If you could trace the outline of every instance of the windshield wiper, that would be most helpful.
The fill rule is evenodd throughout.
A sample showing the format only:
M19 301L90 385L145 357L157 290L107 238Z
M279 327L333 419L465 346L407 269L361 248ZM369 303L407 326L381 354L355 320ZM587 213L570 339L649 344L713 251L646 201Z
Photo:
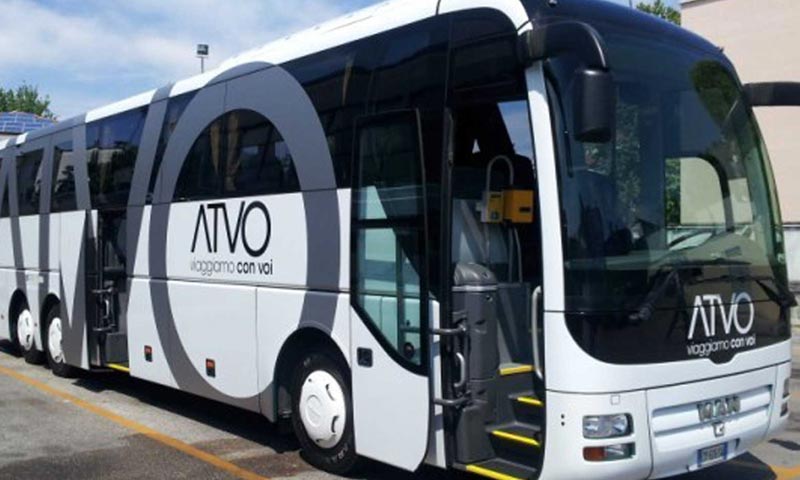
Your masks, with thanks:
M797 305L797 301L794 295L787 287L771 277L761 276L756 276L749 273L744 274L728 274L713 278L708 279L707 281L722 281L729 280L744 281L749 280L754 282L760 286L770 300L776 303L783 308L789 308ZM775 284L775 288L770 287L766 282L770 281Z
M696 267L701 268L706 266L725 265L743 265L747 263L720 258L702 261L689 261L679 251L665 257L666 258L674 256L678 257L675 261L664 263L661 265L655 275L663 274L665 268L672 267L672 269L662 281L656 283L646 296L635 312L629 315L629 320L633 323L638 323L646 321L650 319L655 311L657 302L662 299L670 285L674 284L679 293L678 297L680 302L679 311L686 307L684 283L680 276L681 267Z
M710 236L701 243L701 244L676 250L677 251L685 250L689 248L695 248L706 244L713 239L720 237L732 232L724 228L723 230L714 230L710 232L706 230L698 230L687 234L671 241L668 246L670 248L674 247L690 239L701 235L710 233Z
M650 320L655 310L655 304L662 298L670 284L675 283L678 291L682 293L684 291L682 282L679 274L679 270L675 269L668 274L664 280L655 286L648 294L642 304L638 307L637 311L629 316L630 323L637 324ZM680 295L681 299L684 296Z

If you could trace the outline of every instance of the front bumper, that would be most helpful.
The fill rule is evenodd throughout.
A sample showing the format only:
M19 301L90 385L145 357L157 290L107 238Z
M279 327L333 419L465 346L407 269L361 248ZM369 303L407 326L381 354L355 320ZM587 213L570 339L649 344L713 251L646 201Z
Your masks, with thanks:
M783 406L789 401L783 398L783 384L791 374L791 363L778 365L742 374L698 382L634 392L589 395L553 392L547 394L547 430L545 460L542 479L623 479L662 478L694 471L702 467L698 464L698 450L723 444L727 444L726 460L736 457L785 428L789 414L781 415ZM634 428L631 436L606 440L588 440L583 438L582 421L584 415L606 415L625 413L632 415ZM605 462L590 462L583 459L584 447L613 445L635 443L635 454L629 459ZM701 422L697 408L698 403L727 398L737 395L741 401L741 410L714 421Z

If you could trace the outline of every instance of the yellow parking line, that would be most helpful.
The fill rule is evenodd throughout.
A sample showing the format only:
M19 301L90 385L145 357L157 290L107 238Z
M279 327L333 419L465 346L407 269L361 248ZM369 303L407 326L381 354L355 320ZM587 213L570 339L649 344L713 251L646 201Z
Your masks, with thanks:
M800 478L800 465L797 465L793 467L771 467L773 471L776 475L776 480L795 480Z
M138 423L123 417L103 408L83 400L7 368L0 367L0 373L24 383L46 393L63 399L81 408L104 418L124 427L142 434L155 441L170 447L211 465L244 480L269 480L268 478L244 469L219 457L196 448L188 444Z

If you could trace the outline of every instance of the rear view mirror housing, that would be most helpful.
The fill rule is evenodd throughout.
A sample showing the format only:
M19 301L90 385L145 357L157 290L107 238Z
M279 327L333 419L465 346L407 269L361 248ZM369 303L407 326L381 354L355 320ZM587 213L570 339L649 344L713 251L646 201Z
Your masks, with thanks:
M613 139L616 120L616 99L615 88L611 74L600 70L586 69L577 72L573 88L573 102L574 110L573 135L577 141L592 143L608 143Z
M523 64L528 66L538 61L564 54L570 54L578 57L582 66L576 73L573 89L574 120L572 127L574 138L580 142L607 143L614 138L616 101L615 89L607 58L604 41L598 31L586 23L574 21L561 21L538 26L520 35L520 59Z
M771 82L767 83L755 83L745 84L743 88L745 96L749 104L754 107L800 106L800 83L796 82Z

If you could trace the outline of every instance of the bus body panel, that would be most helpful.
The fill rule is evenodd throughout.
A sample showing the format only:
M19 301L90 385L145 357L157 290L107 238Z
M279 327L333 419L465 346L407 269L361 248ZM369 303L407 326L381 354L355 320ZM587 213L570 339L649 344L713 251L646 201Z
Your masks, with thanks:
M497 10L501 12L511 20L513 24L519 28L531 21L520 0L496 0L492 1L482 0L440 0L438 8L438 14L444 14L467 10L489 8Z
M571 480L581 478L587 478L609 480L633 480L647 478L651 470L652 462L649 431L647 427L647 399L644 391L635 391L616 394L598 394L594 395L567 393L548 391L546 396L547 414L547 434L543 470L546 480ZM583 415L613 415L626 412L632 416L634 427L633 435L611 440L587 440L583 438ZM636 454L632 459L609 462L589 462L584 460L583 451L584 447L601 446L622 443L636 443Z
M59 234L60 242L59 284L56 290L56 296L61 302L63 321L62 325L64 329L63 346L66 362L70 365L85 369L89 368L86 324L87 306L85 270L86 271L85 247L87 240L87 218L91 218L86 212L82 211L60 213L51 215L59 217L60 230Z
M153 305L151 294L151 282L165 283L164 280L133 278L130 283L130 295L127 318L128 322L128 330L129 368L132 376L173 388L180 388L169 365L167 351L170 347L172 332L167 330L160 334L153 313L155 309Z
M0 218L0 245L6 246L0 250L0 268L14 268L14 252L12 239L11 218Z
M42 245L43 253L46 253L47 257L43 265L45 270L53 272L58 272L61 261L61 216L57 214L48 214L43 216L45 222L43 226L47 229L46 237L46 245Z
M10 286L14 280L14 271L8 268L0 267L0 340L10 340L12 337L10 329L11 325L9 313L11 294Z
M38 270L40 265L40 225L38 216L23 216L16 219L12 219L12 225L14 220L18 220L20 238L23 240L20 243L20 256L18 260L22 261L16 267L27 271L32 270Z
M143 207L128 207L129 216L133 210L133 215L137 215L137 211L141 208L141 227L138 232L131 229L128 232L129 244L137 246L134 263L130 266L132 276L138 278L145 278L149 277L150 266L149 261L150 247L149 243L150 235L149 226L151 218L152 206L147 206ZM137 238L134 243L133 236Z
M168 281L171 315L174 320L175 336L170 339L171 368L182 389L207 396L209 386L225 398L236 399L225 403L234 403L249 410L258 411L258 372L255 366L257 356L256 315L256 292L254 287L217 284L199 284L194 282ZM213 368L209 368L208 362L213 362ZM181 360L188 359L188 364Z
M356 447L359 454L365 457L388 462L395 466L410 471L416 470L424 458L428 443L430 402L428 377L412 373L398 365L386 352L367 327L356 311L351 309L352 349L350 358L359 359L358 350L368 349L372 351L371 365L361 365L357 359L352 368L353 407Z

